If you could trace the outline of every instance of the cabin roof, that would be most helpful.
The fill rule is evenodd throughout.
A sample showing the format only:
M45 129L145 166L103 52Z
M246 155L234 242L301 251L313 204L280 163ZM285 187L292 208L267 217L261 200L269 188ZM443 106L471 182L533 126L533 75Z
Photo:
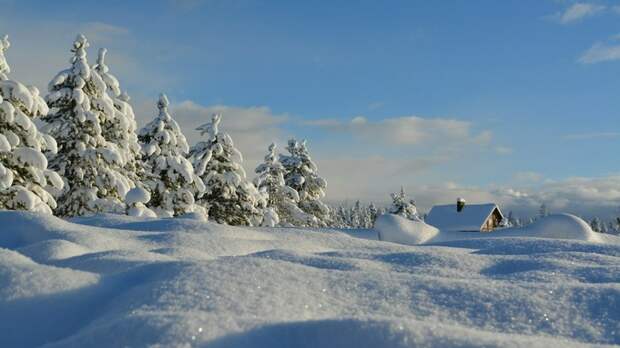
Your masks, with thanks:
M440 205L434 206L426 217L425 222L443 231L480 231L483 225L493 213L496 208L501 216L501 212L496 204L491 203L485 204L466 204L461 212L457 212L456 204Z

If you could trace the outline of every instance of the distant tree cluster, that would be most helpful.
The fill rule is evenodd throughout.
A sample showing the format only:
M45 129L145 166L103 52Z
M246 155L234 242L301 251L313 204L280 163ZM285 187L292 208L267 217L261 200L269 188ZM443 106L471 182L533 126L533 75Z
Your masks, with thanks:
M614 220L605 222L598 217L594 217L590 222L590 226L593 231L603 233L618 235L620 235L620 216Z
M408 199L402 186L400 191L391 194L392 203L387 207L377 207L373 202L368 205L364 205L358 200L352 206L344 204L332 209L332 215L331 220L333 223L333 227L344 228L372 228L378 216L388 213L398 215L414 221L423 221L422 217L420 217L414 200Z
M331 220L332 222L332 227L341 228L366 229L374 226L375 221L378 216L386 213L388 211L384 208L377 208L375 204L371 203L367 205L363 205L360 201L356 201L353 205L342 204L336 207L332 208Z

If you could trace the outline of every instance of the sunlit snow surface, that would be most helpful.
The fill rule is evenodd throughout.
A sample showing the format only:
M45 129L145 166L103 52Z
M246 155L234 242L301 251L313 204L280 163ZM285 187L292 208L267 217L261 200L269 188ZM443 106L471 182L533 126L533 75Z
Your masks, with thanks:
M409 246L351 237L355 235L372 238L373 231L351 231L347 234L332 230L236 228L188 219L149 220L119 216L102 216L65 221L53 217L17 212L0 212L0 346L5 347L140 347L148 345L214 347L336 347L491 346L566 347L593 344L620 344L620 240L610 236L598 242L517 237L452 240L429 245Z

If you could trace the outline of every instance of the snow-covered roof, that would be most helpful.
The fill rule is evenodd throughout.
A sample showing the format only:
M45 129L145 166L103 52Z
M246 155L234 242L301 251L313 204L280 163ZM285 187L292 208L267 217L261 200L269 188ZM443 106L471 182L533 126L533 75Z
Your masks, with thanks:
M492 202L487 204L466 204L461 212L457 211L456 204L438 205L433 207L424 221L442 231L480 231L482 226L492 214L495 209L499 209L497 205Z

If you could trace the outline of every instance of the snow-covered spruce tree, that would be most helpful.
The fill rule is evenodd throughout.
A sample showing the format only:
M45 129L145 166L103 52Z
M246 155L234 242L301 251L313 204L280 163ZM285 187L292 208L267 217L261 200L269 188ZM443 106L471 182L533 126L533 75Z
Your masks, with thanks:
M539 209L539 212L538 217L540 218L545 217L549 215L549 212L546 204L544 203L542 203Z
M297 191L299 195L299 206L303 211L316 217L319 226L323 227L329 225L329 216L330 211L328 206L324 204L321 200L325 195L326 181L317 174L318 169L316 165L312 160L308 152L305 141L299 142L294 139L290 139L287 148L289 155L280 155L280 161L286 170L285 179L286 184Z
M232 139L227 133L219 132L220 114L214 114L211 121L197 128L202 135L207 135L207 140L199 142L190 150L189 158L193 165L198 176L202 178L206 188L205 194L197 200L209 209L209 218L223 224L257 226L261 224L265 213L266 199L265 195L261 194L253 184L246 179L246 174L241 164L243 159L241 154L234 146Z
M49 109L35 87L28 87L16 81L10 80L8 76L10 69L4 53L10 47L9 37L5 36L0 40L0 209L26 210L51 214L56 205L54 198L47 190L61 190L63 186L62 180L55 171L47 169L48 163L43 151L56 152L56 146L54 139L38 130L32 119L47 113Z
M368 208L369 222L369 226L367 227L371 228L374 227L374 224L379 214L379 210L377 208L374 203L371 202Z
M124 196L132 184L120 169L124 166L123 158L115 146L111 146L102 135L101 124L114 115L113 103L106 93L106 85L99 75L88 66L85 49L89 46L87 39L82 35L78 35L72 47L71 67L58 73L49 84L49 94L45 97L51 112L42 118L46 122L45 131L57 140L58 148L57 154L50 157L50 168L56 170L65 182L65 189L57 199L58 205L55 211L58 216L70 216L91 214L101 212L112 212L121 213L125 212Z
M132 181L132 185L140 185L145 179L145 170L141 160L141 153L136 132L137 126L133 109L129 102L130 98L125 92L121 92L120 84L117 78L109 72L109 68L105 62L105 58L107 51L104 47L99 50L97 63L93 67L105 83L107 92L112 101L114 107L113 116L105 119L102 126L102 135L111 145L116 148L123 158L124 165L122 170L128 178Z
M407 200L403 186L400 191L396 193L392 193L391 196L393 201L388 211L391 214L399 215L411 220L420 221L421 220L418 214L416 206L413 200Z
M186 139L177 123L168 112L169 103L166 95L162 94L157 104L159 112L157 117L140 130L138 137L142 145L143 158L149 171L145 185L152 194L147 206L155 211L161 217L179 216L188 213L206 213L205 209L196 204L194 197L200 197L205 190L203 182L196 174L190 162L184 157L188 152L188 145Z
M349 227L347 221L347 213L345 208L342 204L337 207L338 208L332 207L330 209L330 223L331 227L342 228L347 228Z
M313 215L305 213L298 207L299 195L294 189L286 185L284 178L285 169L278 160L276 153L276 145L272 143L269 147L264 163L260 164L255 171L258 175L253 182L259 191L267 196L267 209L273 209L279 220L279 224L283 226L317 226L317 219Z

